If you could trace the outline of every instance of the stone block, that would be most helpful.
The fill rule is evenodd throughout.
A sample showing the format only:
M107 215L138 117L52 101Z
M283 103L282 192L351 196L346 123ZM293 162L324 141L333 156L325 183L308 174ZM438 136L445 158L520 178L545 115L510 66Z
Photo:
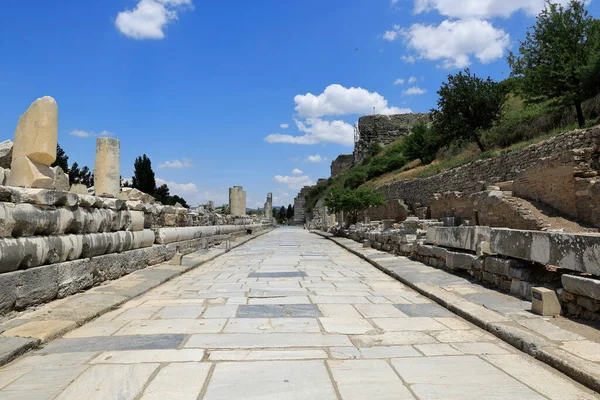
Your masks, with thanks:
M455 269L470 270L474 268L474 266L478 260L478 256L466 253L461 253L457 252L447 251L446 254L446 266L450 269Z
M524 298L531 301L531 290L532 286L531 283L516 278L512 278L510 289L510 294Z
M175 265L179 266L182 265L183 254L179 252L178 251L170 261L169 264L171 265Z
M95 283L93 267L89 259L80 259L82 260L69 261L57 264L56 263L57 273L57 278L58 290L57 297L60 298L75 294L82 290L92 287Z
M495 253L501 255L539 263L569 270L600 275L600 234L574 234L558 232L550 232L504 229L492 228L491 233L491 250Z
M13 143L11 140L7 140L0 143L0 168L6 169L10 169L12 160L13 148Z
M19 119L15 133L15 137L13 149L13 162L19 158L26 157L35 162L41 164L48 166L54 162L56 158L58 131L58 107L56 101L51 97L47 96L34 101L29 108Z
M105 137L98 137L96 143L96 153L94 175L94 188L97 196L115 198L119 198L120 188L120 143L118 139Z
M17 292L18 272L11 273L0 273L0 315L12 310L16 301L17 297Z
M547 288L539 287L531 287L532 305L532 312L544 316L555 316L560 315L561 311L560 301L559 303L558 297L555 291Z
M596 300L600 300L600 280L587 277L568 275L564 274L561 278L562 284L566 291L572 293L579 295L585 296Z
M483 241L490 241L490 232L491 228L480 226L461 227L430 227L427 231L427 238L426 243L446 247L468 250L476 252L478 244Z
M486 257L484 263L483 269L488 272L500 275L507 277L511 277L511 270L521 264L515 260L496 258L498 257Z
M58 291L58 268L54 265L48 265L17 272L17 283L15 309L20 310L29 306L47 302L57 297Z
M87 195L88 193L87 188L85 185L81 184L72 184L70 188L70 192L77 194L83 195Z
M61 167L57 166L52 168L54 181L52 187L54 189L64 191L69 191L70 187L69 176L63 171Z
M49 166L34 161L27 157L20 157L12 160L11 171L11 175L7 185L28 188L43 188L50 189L54 188L55 180L55 171Z

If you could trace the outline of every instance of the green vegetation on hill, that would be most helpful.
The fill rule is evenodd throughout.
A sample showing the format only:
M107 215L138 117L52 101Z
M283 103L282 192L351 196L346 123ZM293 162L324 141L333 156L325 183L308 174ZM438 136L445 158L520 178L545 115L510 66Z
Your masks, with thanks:
M600 21L589 16L582 1L572 0L567 7L549 3L537 18L536 25L531 28L517 55L511 53L508 60L512 70L511 77L500 82L480 78L466 70L449 76L438 92L438 109L432 110L434 123L430 126L418 125L413 128L413 133L384 148L375 145L361 164L312 188L306 196L306 208L309 213L320 199L344 189L353 190L363 186L375 187L382 183L397 179L423 178L481 159L494 157L506 152L517 150L565 131L596 125L600 120Z

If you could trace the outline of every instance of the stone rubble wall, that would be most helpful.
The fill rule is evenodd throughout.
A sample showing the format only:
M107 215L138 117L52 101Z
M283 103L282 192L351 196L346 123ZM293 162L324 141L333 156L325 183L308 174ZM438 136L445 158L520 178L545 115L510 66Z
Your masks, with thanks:
M600 187L597 180L599 162L600 126L590 129L568 132L542 142L486 160L478 160L430 177L396 181L379 187L389 200L401 199L411 207L429 206L435 198L436 194L448 192L461 192L466 196L481 191L487 186L509 181L514 181L513 187L515 196L543 202L575 218L600 227Z
M403 223L393 225L393 229L386 229L378 222L354 225L347 229L334 229L336 235L350 238L374 248L415 259L436 268L441 268L499 288L516 296L531 300L531 287L542 286L555 290L564 314L600 321L600 234L576 234L491 228L483 226L440 227L444 222L435 220L419 220L411 216Z
M333 178L348 171L353 165L354 160L354 156L351 154L347 155L345 154L339 156L334 160L332 161L330 169L331 169L331 177Z

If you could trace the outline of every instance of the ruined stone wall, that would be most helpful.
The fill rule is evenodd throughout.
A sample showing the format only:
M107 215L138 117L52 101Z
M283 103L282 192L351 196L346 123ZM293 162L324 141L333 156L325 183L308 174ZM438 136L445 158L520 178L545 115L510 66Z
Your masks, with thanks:
M379 187L389 200L402 199L410 206L430 204L436 193L459 191L467 195L482 190L487 185L493 185L498 182L515 181L516 194L533 200L546 201L557 209L568 212L571 216L591 223L597 226L600 222L600 208L598 207L600 190L596 181L598 166L598 149L600 141L600 128L595 128L568 132L517 151L510 152L491 159L475 161L466 165L426 178L396 181Z
M358 164L368 155L370 150L374 145L378 144L384 147L389 145L402 137L411 133L414 125L421 122L426 123L430 122L431 118L430 114L398 114L396 115L372 115L359 118L358 126L359 136L358 140L355 144L353 159L354 166Z
M310 190L311 190L312 186L304 186L300 191L296 198L294 200L294 213L293 224L304 224L306 216L305 207L306 202L305 197Z
M339 156L332 162L331 167L331 176L332 178L348 171L353 165L354 159L354 155L352 154L346 155L344 154Z

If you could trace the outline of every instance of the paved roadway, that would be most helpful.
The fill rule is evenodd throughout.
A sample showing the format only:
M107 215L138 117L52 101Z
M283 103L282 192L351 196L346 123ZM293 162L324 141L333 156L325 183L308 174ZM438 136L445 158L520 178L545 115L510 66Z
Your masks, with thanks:
M559 399L596 399L592 393L554 370L521 353L430 301L329 241L300 229L280 228L248 243L217 259L161 286L7 366L0 370L0 399L7 399L281 399Z

